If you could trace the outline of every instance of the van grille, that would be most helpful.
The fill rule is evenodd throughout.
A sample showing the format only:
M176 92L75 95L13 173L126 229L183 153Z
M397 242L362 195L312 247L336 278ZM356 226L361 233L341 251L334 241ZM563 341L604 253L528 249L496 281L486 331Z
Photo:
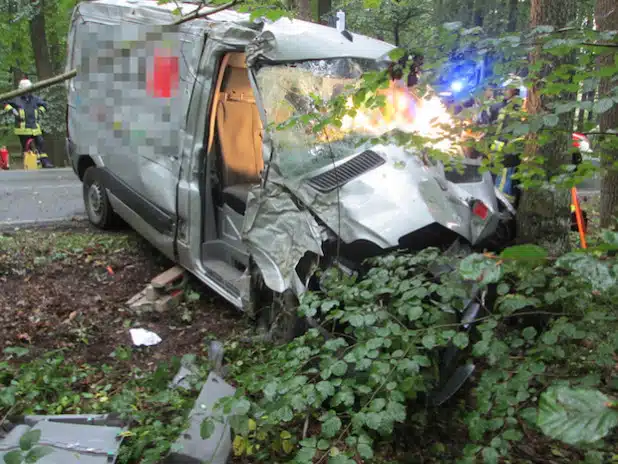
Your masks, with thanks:
M333 169L320 174L308 180L309 185L321 192L328 192L347 183L351 180L363 174L384 164L386 160L374 151L368 150L363 152L346 162Z

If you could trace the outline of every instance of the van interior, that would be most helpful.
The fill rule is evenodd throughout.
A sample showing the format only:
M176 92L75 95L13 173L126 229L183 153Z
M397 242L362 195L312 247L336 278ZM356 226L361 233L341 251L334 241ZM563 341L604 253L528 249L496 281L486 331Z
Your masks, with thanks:
M264 165L262 153L262 124L250 81L244 53L234 52L223 56L219 69L208 122L205 190L203 195L204 207L202 261L208 275L232 293L239 296L237 285L230 284L238 280L248 265L249 256L241 241L241 232L249 189L260 184L260 175Z

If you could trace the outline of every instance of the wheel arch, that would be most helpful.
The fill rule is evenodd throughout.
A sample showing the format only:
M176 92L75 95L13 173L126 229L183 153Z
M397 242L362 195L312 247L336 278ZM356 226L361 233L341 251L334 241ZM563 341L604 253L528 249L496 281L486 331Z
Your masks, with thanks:
M93 158L88 155L81 155L78 160L77 165L77 174L80 180L83 181L84 176L87 169L91 167L96 167L97 165L93 159Z

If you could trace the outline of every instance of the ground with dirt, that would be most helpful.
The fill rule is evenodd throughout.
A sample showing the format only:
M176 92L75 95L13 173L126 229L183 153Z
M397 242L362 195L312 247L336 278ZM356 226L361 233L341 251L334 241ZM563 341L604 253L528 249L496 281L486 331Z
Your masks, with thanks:
M171 265L162 255L132 232L104 233L90 229L87 225L76 223L70 227L15 231L0 235L0 335L2 349L11 346L29 347L31 356L59 348L68 348L64 356L77 363L86 362L90 364L111 363L110 355L119 345L130 346L129 328L142 327L158 334L163 340L158 346L139 349L141 364L152 365L159 361L202 350L204 338L224 338L244 324L239 313L203 288L198 289L202 295L199 300L184 303L181 307L164 314L154 313L137 314L128 310L125 304L129 298L144 288L148 281Z

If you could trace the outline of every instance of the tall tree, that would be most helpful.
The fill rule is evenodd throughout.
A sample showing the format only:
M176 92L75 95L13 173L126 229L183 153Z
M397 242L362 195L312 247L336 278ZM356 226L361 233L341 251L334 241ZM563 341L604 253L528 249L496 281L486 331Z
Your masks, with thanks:
M618 215L618 171L614 165L618 160L618 143L616 135L609 135L601 140L604 173L601 180L601 226L618 228L615 219ZM618 31L618 5L615 0L596 0L595 21L599 31ZM614 104L611 109L600 115L600 132L606 132L618 129L618 105ZM616 82L612 77L601 78L599 89L599 97L604 98L613 93ZM599 67L614 67L618 56L614 48L608 48L608 52L599 57Z
M523 190L518 211L518 239L522 242L533 242L543 245L555 254L561 252L569 247L570 204L570 193L568 189L554 188L530 188ZM570 134L573 124L573 113L559 114L559 121L549 140L544 140L535 134L530 137L522 164L536 164L539 157L544 154L544 162L542 166L545 170L548 181L559 172L561 166L569 163ZM551 100L559 98L569 101L573 99L575 95L565 94L550 97L542 93L542 79L547 76L559 66L567 63L572 60L572 55L561 58L543 53L540 43L531 54L530 59L532 66L541 64L541 72L533 79L528 98L528 110L531 116L542 114L550 107ZM553 26L557 28L563 28L576 17L577 0L531 0L530 25L533 29L542 26Z

